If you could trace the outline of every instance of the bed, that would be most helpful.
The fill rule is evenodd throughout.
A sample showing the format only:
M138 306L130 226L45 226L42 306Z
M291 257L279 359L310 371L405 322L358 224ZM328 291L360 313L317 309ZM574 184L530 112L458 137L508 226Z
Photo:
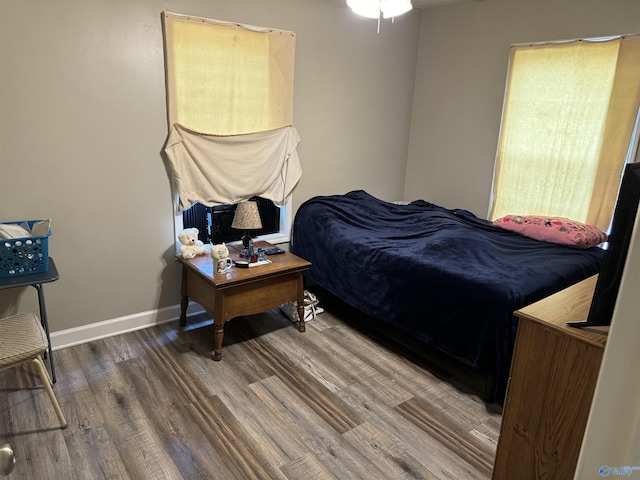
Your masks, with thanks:
M532 239L496 226L466 210L445 208L422 200L401 204L385 202L361 190L340 195L314 197L301 205L295 216L292 237L292 252L312 263L307 278L351 306L420 340L467 362L477 371L493 380L488 400L503 404L517 325L514 311L597 273L604 252L598 247L579 249Z

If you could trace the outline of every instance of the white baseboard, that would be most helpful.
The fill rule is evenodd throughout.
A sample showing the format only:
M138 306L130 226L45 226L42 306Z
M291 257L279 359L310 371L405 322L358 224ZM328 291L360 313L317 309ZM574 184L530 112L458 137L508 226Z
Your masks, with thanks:
M142 329L176 320L180 317L180 305L175 305L166 307L81 326L54 332L50 335L53 350L60 349L120 334ZM195 315L204 312L201 306L191 301L187 310L187 316Z

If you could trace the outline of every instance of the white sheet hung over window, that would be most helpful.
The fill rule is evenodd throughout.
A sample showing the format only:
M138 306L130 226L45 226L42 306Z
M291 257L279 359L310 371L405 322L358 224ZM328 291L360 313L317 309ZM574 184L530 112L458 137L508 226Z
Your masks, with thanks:
M184 211L198 201L204 205L234 204L252 197L257 193L261 197L272 200L276 206L282 206L301 176L301 168L296 149L300 139L296 130L290 126L269 131L250 134L225 136L207 135L190 131L179 125L173 124L165 149L173 172L175 185L178 196L178 212Z
M210 206L240 202L256 195L272 200L278 206L284 204L301 175L301 167L296 151L300 138L292 124L295 33L164 12L165 53L169 134L165 148L173 176L172 181L178 201L175 211L180 212L197 202Z
M509 214L531 214L567 217L607 229L613 212L622 171L628 152L640 101L640 36L626 35L606 40L579 40L568 42L511 46L508 81L496 161L490 218L494 219Z

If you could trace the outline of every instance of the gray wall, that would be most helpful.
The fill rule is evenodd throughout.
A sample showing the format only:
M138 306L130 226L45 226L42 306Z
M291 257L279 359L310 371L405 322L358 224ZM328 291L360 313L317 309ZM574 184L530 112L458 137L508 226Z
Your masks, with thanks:
M57 331L129 316L178 304L180 272L173 256L172 200L167 172L160 153L167 134L161 19L161 10L289 30L297 33L294 122L302 138L299 149L304 175L294 193L294 208L313 195L340 193L362 188L388 200L402 199L403 193L421 13L417 10L384 25L376 35L376 21L355 16L340 0L208 0L204 1L108 0L77 1L69 0L0 0L0 221L53 218L50 251L61 274L60 280L45 287L51 330ZM0 315L35 306L33 288L21 291L0 292Z

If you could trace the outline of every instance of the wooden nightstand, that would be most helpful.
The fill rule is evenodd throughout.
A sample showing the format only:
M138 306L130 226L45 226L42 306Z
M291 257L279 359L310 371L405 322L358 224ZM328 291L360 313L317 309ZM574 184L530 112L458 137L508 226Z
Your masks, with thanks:
M208 253L191 259L177 258L183 266L181 293L182 294L180 324L186 326L186 311L190 298L200 304L214 320L214 337L215 349L213 359L217 361L221 359L225 323L238 316L257 314L271 309L289 301L297 301L300 320L298 326L300 333L305 331L303 302L304 298L304 290L302 273L312 265L308 262L290 253L268 256L272 263L244 269L233 267L226 274L214 274L214 265L211 257ZM274 246L266 242L255 242L255 248L269 248ZM238 254L230 254L233 259L237 259Z
M519 320L516 340L493 474L493 480L573 479L605 346L607 327L589 331L568 327L565 322L586 320L597 277L593 276L579 283L515 312Z

